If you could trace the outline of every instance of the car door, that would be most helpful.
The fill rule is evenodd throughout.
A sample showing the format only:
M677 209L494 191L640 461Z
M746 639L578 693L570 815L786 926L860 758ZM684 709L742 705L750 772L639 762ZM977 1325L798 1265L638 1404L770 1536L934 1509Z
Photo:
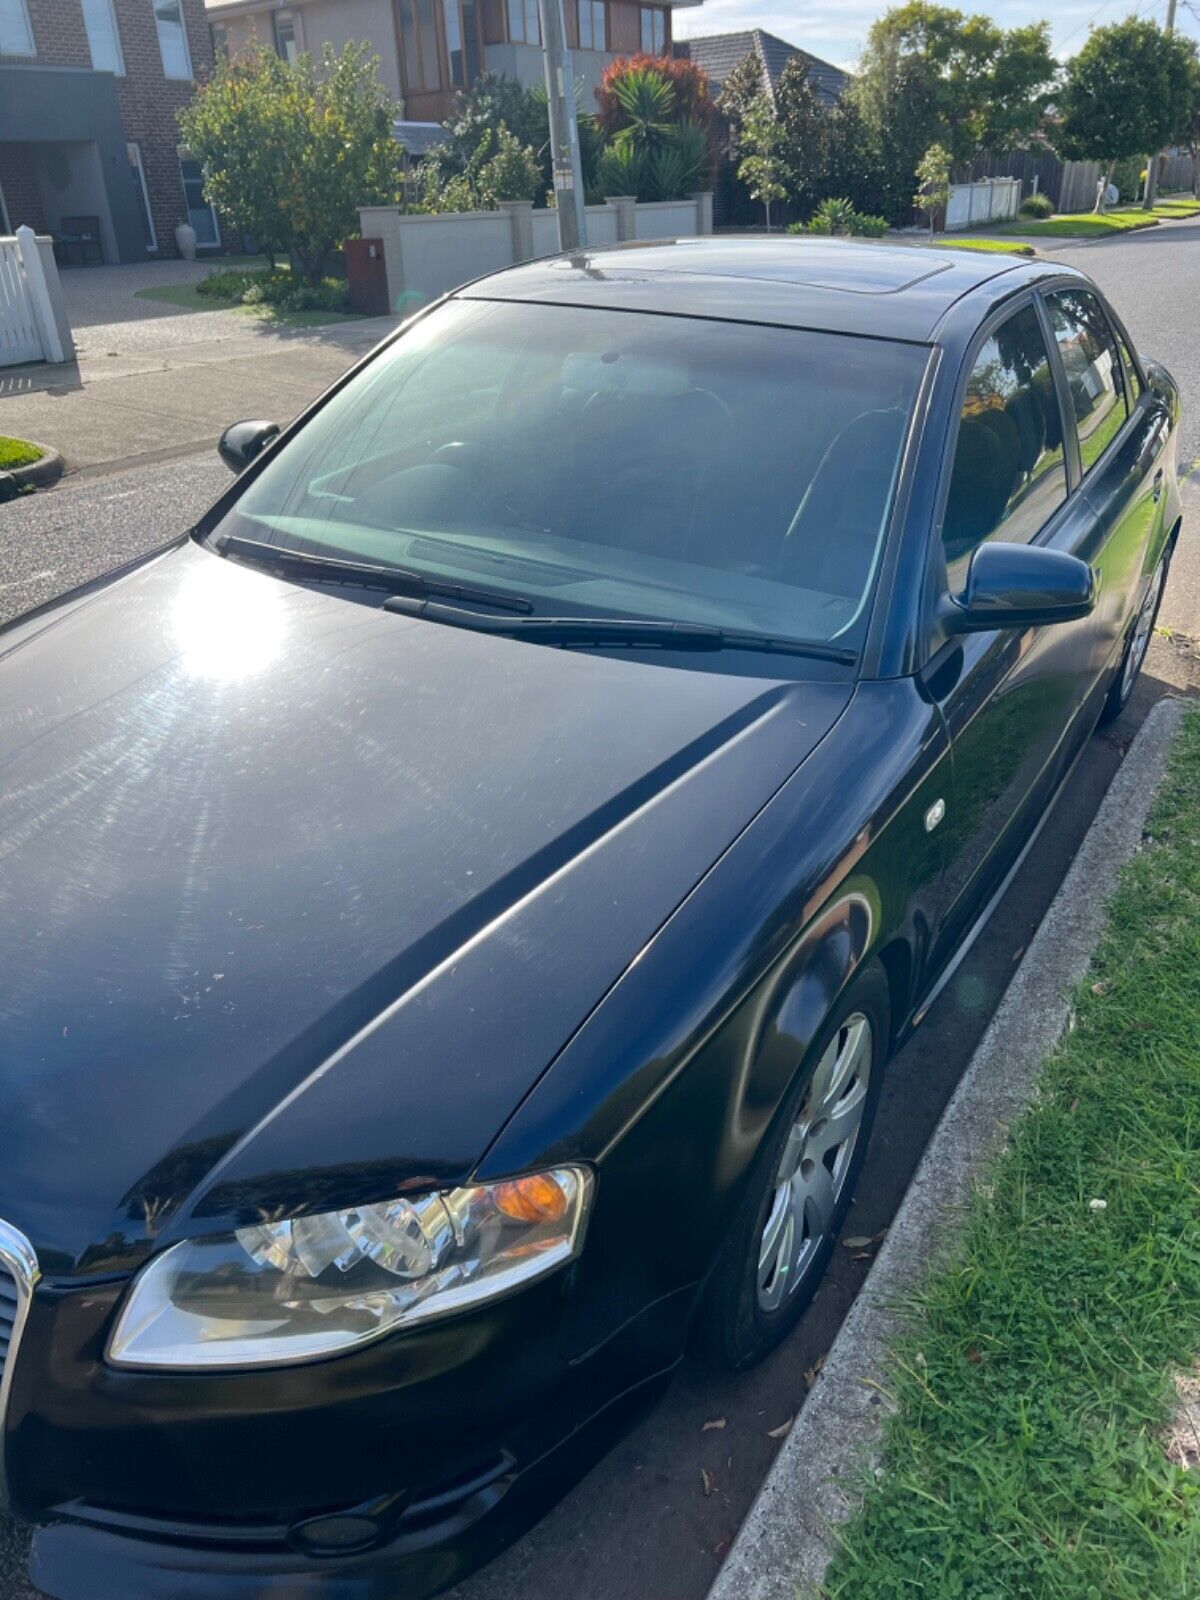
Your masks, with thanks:
M1094 514L1077 488L1078 465L1073 434L1064 430L1063 376L1052 360L1048 326L1033 294L985 324L964 364L957 432L944 483L941 515L933 533L929 657L922 678L945 718L952 745L953 789L944 820L946 863L933 967L940 967L972 926L1016 859L1075 750L1092 661L1091 619L1041 628L1011 627L940 640L936 621L938 605L962 592L971 558L985 540L1041 544L1077 555L1089 549Z
M1095 652L1093 666L1097 684L1115 659L1142 598L1149 550L1157 549L1164 505L1164 449L1171 419L1161 400L1144 385L1127 351L1124 361L1112 322L1098 296L1089 289L1074 285L1050 290L1043 297L1064 374L1078 440L1083 492L1096 517L1085 553L1097 576L1098 598L1092 620Z

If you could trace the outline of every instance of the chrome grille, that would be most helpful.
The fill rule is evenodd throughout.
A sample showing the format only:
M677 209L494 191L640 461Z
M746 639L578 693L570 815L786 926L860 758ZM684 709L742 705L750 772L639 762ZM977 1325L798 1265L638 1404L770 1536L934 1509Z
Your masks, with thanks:
M0 1221L0 1508L6 1503L5 1464L5 1417L19 1342L32 1294L39 1277L37 1258L28 1240L12 1226Z
M14 1341L14 1335L18 1305L17 1288L15 1278L4 1268L0 1266L0 1382L2 1384L10 1347Z

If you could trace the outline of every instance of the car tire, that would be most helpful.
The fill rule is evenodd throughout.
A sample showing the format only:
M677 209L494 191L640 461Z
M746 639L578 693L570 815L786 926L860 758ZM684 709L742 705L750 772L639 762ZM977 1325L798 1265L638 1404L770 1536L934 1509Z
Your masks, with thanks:
M788 1334L816 1292L851 1202L871 1133L890 1044L888 983L882 968L874 964L853 981L825 1022L767 1134L698 1309L691 1348L707 1364L729 1370L745 1370L763 1360ZM823 1108L841 1119L858 1085L861 1089L857 1127L843 1160L840 1147L820 1148L835 1118L820 1115ZM869 1059L839 1077L838 1056L861 1045L864 1028ZM804 1151L815 1152L828 1174L828 1182L816 1174L816 1160ZM818 1232L813 1226L814 1216L823 1224Z
M1132 626L1114 678L1104 702L1099 719L1102 724L1110 723L1117 718L1129 702L1146 656L1160 607L1169 571L1172 549L1169 545L1162 555Z

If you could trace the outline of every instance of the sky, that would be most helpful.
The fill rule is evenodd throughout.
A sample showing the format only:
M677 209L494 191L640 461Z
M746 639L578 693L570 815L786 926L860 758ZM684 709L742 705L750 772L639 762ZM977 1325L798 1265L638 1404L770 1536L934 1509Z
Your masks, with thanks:
M886 0L767 0L705 0L702 5L674 10L673 29L677 39L759 26L836 65L852 71L873 19L889 7ZM963 11L985 13L1002 26L1011 27L1046 18L1051 20L1054 52L1063 58L1075 53L1086 39L1089 25L1122 19L1132 12L1165 21L1166 0L974 0L945 0ZM1178 0L1177 29L1200 40L1200 0Z

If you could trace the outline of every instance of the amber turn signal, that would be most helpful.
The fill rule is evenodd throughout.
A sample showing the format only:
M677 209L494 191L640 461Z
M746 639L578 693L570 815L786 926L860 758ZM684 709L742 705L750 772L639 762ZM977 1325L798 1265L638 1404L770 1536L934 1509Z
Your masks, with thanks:
M554 1222L565 1216L568 1205L568 1198L553 1177L547 1174L535 1174L529 1176L497 1184L493 1190L494 1204L503 1214L515 1220L532 1223Z

